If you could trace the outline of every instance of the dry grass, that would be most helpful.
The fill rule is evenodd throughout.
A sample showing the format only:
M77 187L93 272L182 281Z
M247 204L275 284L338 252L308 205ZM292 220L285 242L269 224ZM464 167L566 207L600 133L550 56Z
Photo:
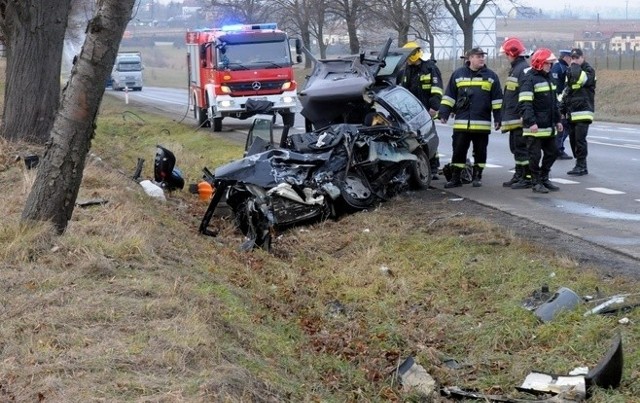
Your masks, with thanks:
M20 223L20 215L34 176L15 156L42 152L28 145L0 143L0 279L0 401L145 401L417 401L421 398L401 388L394 373L399 362L412 354L441 384L477 388L485 392L515 395L514 389L531 369L565 373L577 366L594 366L617 331L623 334L625 357L623 384L615 391L596 391L593 402L634 402L640 394L640 329L640 309L628 313L632 326L618 325L618 317L582 316L583 309L562 315L551 323L541 325L519 303L543 283L554 289L565 285L582 295L593 294L596 287L606 294L638 291L638 283L632 279L601 277L597 268L581 266L568 251L552 251L518 238L511 231L473 213L473 206L451 202L446 195L433 190L404 195L374 210L285 232L275 240L275 254L238 252L241 237L225 216L213 218L221 233L216 239L197 235L197 226L206 206L186 192L173 193L165 204L152 200L130 178L139 156L147 160L143 176L150 177L155 144L162 144L175 152L188 184L198 180L202 166L214 167L241 154L240 147L214 135L133 110L125 111L105 98L97 134L78 199L104 198L106 205L75 209L68 231L57 238L46 224L27 228ZM617 85L618 76L603 80L599 73L600 86L632 95ZM456 359L462 367L453 370L443 363L448 359Z
M31 174L11 159L22 147L0 143L0 161L8 161L0 175L6 203L1 204L2 227L0 231L2 291L0 295L0 400L44 401L399 401L419 398L402 389L394 377L395 367L410 354L442 384L475 387L488 392L511 394L528 371L535 369L563 373L578 365L593 365L607 348L611 336L621 330L625 345L625 376L620 390L595 393L594 402L631 401L640 391L637 374L639 329L617 325L617 317L582 317L582 309L562 316L552 323L541 325L519 302L544 282L553 289L565 285L582 294L592 293L597 285L607 294L637 291L638 284L628 279L604 279L567 257L523 241L434 190L405 195L372 211L285 232L275 241L275 254L238 252L241 237L223 216L214 219L221 232L217 239L197 236L197 227L205 206L194 196L179 191L162 204L148 198L129 177L137 156L150 156L157 142L173 147L190 183L203 162L222 158L214 149L240 155L240 148L224 144L220 139L141 114L144 123L124 119L107 101L93 150L101 158L91 157L78 199L105 198L108 204L76 209L69 230L61 237L52 236L47 224L27 229L18 221ZM463 365L457 370L448 368L442 361L453 358ZM640 318L636 310L628 315L635 324Z

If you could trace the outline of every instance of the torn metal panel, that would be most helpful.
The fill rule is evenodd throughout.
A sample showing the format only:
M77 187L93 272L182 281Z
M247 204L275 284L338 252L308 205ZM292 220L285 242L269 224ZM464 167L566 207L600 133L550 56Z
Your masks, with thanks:
M548 322L550 321L563 311L572 309L582 302L582 299L574 292L568 288L564 287L560 287L550 298L537 308L535 309L534 314L543 322Z

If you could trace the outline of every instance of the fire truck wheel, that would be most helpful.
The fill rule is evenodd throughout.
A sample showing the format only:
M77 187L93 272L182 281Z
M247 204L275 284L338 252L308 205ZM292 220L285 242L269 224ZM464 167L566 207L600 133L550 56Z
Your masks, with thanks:
M295 121L295 113L287 112L288 113L283 113L281 114L283 122L283 125L291 127L294 125Z
M221 132L222 130L222 122L223 118L221 117L219 118L214 118L213 121L213 131L216 132Z
M200 108L195 101L195 97L194 99L194 118L198 124L199 127L209 127L210 123L207 116L207 112L206 109Z

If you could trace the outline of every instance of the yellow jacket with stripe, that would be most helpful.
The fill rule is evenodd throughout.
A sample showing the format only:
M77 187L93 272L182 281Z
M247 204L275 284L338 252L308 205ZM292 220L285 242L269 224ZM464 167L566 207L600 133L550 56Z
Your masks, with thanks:
M556 123L560 122L560 115L557 98L555 90L556 87L550 74L542 70L530 69L524 76L520 82L519 101L519 108L523 123L523 136L548 137L555 135L555 127ZM535 133L531 132L530 127L536 123L539 130Z
M476 71L471 70L468 61L464 66L457 69L453 72L446 88L439 111L440 118L448 120L452 113L455 117L453 124L454 130L463 130L482 133L488 133L492 130L491 119L493 114L494 122L501 123L502 93L501 85L497 74L485 66Z
M561 114L567 114L567 119L575 123L583 122L586 123L591 123L594 117L595 105L596 74L594 69L585 61L581 65L575 64L570 64L566 72L566 82L560 107Z

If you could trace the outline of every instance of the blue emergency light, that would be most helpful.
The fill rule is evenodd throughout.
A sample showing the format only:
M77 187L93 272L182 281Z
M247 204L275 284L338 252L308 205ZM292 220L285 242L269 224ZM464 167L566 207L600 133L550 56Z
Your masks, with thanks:
M240 24L226 25L221 28L222 31L229 32L245 31L256 30L277 30L277 23L262 23L260 24Z

